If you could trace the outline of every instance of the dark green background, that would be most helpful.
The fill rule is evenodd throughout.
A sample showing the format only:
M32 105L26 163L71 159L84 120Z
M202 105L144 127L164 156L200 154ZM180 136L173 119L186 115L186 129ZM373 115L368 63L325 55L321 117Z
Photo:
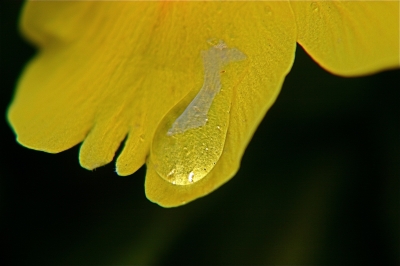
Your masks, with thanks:
M299 46L294 65L284 84L282 92L260 126L246 151L239 173L228 183L210 195L179 208L164 209L146 199L144 193L145 166L132 176L120 177L114 173L114 163L90 172L80 167L78 161L79 146L56 155L30 150L17 144L14 135L5 118L6 109L11 100L16 81L24 64L34 55L34 49L20 38L16 29L21 2L2 1L0 6L1 32L1 111L4 115L1 123L0 200L1 241L3 245L1 259L12 265L160 264L239 264L400 265L399 240L400 114L399 71L386 71L377 75L349 79L334 76L322 70Z

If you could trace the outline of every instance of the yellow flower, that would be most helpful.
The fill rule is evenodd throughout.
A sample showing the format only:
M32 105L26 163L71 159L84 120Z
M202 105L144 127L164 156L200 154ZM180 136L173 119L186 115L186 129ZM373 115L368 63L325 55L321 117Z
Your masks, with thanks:
M345 76L364 75L399 66L399 2L157 2L30 2L25 6L20 26L24 35L39 48L38 55L29 63L19 81L17 91L8 113L9 121L16 133L19 143L30 148L53 153L61 152L83 141L79 157L81 165L88 169L94 169L112 161L116 151L126 136L126 142L115 164L118 175L130 175L147 163L145 187L147 198L165 207L182 205L211 192L229 180L237 171L244 151L258 125L275 100L294 60L297 41L319 65L335 74ZM203 109L205 125L180 128L182 124L195 124L193 115L183 117L176 129L174 124L199 91L206 86L214 89L214 93L202 95L204 101L193 107Z

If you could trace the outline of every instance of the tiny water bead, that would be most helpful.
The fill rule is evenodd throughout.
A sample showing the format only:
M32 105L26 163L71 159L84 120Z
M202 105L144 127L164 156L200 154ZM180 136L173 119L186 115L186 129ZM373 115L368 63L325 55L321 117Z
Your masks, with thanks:
M319 8L319 7L318 3L314 2L313 1L310 5L312 10L314 11L312 12L318 12Z
M190 93L180 102L170 110L160 123L153 139L151 157L155 169L162 178L174 185L190 185L202 179L212 170L222 153L225 143L226 135L228 128L233 88L237 82L240 73L243 68L239 63L247 58L242 52L235 48L229 48L221 41L202 53L204 71L204 83L199 92L195 94L197 90Z

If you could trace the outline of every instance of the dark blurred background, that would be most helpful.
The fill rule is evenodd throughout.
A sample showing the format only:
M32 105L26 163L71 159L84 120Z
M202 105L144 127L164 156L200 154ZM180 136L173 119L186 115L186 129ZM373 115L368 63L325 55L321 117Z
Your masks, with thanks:
M115 175L113 163L91 172L79 167L78 156L79 146L56 155L30 150L17 144L14 135L5 118L7 107L11 101L16 81L24 65L36 51L19 36L16 26L22 2L2 1L0 5L1 114L0 207L1 241L3 245L1 259L9 265L108 265L151 264L156 265L181 264L346 265L400 265L400 185L400 116L399 99L400 70L386 71L376 75L359 78L340 78L325 72L298 46L295 63L276 102L263 121L246 151L239 173L228 183L208 196L180 208L165 209L147 200L144 193L145 166L132 176L120 177Z

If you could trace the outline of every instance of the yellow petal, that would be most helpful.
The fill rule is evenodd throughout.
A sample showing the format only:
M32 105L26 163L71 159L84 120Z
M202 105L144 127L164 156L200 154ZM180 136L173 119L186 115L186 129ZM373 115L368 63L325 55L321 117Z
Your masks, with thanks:
M19 88L8 115L21 143L31 148L54 152L62 151L84 140L79 157L82 166L92 169L110 162L122 140L128 134L125 146L117 162L117 172L122 175L132 174L145 162L156 130L163 117L187 94L197 90L201 86L203 71L199 54L207 48L207 41L214 38L220 39L244 52L248 58L245 69L237 75L226 75L223 83L231 91L223 99L231 102L216 103L209 113L217 115L222 103L230 107L225 126L227 131L212 171L203 179L190 186L175 186L159 176L157 157L150 153L146 183L146 195L152 200L164 206L174 206L182 204L209 193L231 178L238 168L241 156L256 127L276 97L293 60L295 28L290 8L285 3L73 3L34 3L27 4L22 27L26 35L43 50L28 66L19 83ZM398 66L398 12L398 3L293 3L293 10L297 16L298 40L320 64L333 72L345 75L365 74L385 68ZM368 27L368 21L374 21L373 27ZM177 162L187 160L177 156ZM343 17L351 21L340 22Z
M87 28L83 27L84 24L91 20L88 16L92 5L90 2L68 1L63 2L57 1L39 1L34 3L29 2L24 6L20 26L22 32L30 41L41 47L48 46L49 43L54 41L66 43L74 41L78 37L86 32Z
M179 206L211 192L226 182L235 174L239 167L242 155L256 128L277 97L285 76L289 72L294 58L295 44L295 27L290 8L286 2L254 2L248 3L230 2L228 3L191 3L187 5L184 11L188 18L175 28L176 32L187 28L189 32L196 32L200 42L210 37L218 38L225 41L231 47L235 47L247 55L245 70L242 75L232 75L230 81L223 80L222 83L232 87L233 93L230 102L229 124L222 154L211 172L202 179L190 185L181 186L172 184L159 175L157 170L160 166L152 151L147 162L147 171L145 188L147 197L151 200L165 207ZM198 91L202 85L203 79L197 75L202 72L201 66L196 68L196 81L193 88ZM220 105L213 103L209 113L218 112ZM175 159L179 162L188 162L187 158L177 154ZM193 50L188 58L199 56L199 50ZM198 21L203 21L207 24L206 28L198 27ZM179 14L183 11L176 5L173 14ZM242 66L238 63L234 69L240 71ZM193 142L198 141L193 137ZM164 31L170 31L166 27Z
M259 123L276 98L294 59L295 41L295 25L288 3L198 2L97 2L73 3L74 8L70 8L66 3L29 2L25 10L22 26L27 37L32 39L41 49L39 54L29 63L19 82L17 92L8 113L8 118L18 137L18 141L25 146L50 152L60 152L82 141L80 160L83 167L92 169L110 162L121 141L128 135L123 151L117 160L117 172L121 175L133 174L148 158L148 170L146 178L146 194L149 199L163 206L177 206L209 193L231 178L237 170L244 150ZM154 168L154 162L149 151L156 130L165 115L187 95L199 90L204 78L200 53L210 47L209 41L214 39L222 40L230 47L235 47L247 56L246 64L236 68L228 67L222 83L230 93L216 108L212 107L210 112L218 116L218 109L221 105L230 107L226 122L226 138L218 161L212 171L203 179L189 186L174 186L158 175ZM79 9L77 17L71 19L75 14L75 9ZM64 29L62 19L67 23Z
M369 74L385 69L399 67L399 1L393 1L320 1L310 2L291 2L296 19L298 31L298 43L304 47L314 60L327 70L333 73L345 76L351 76Z
M398 66L398 3L356 3L344 2L292 3L293 11L286 2L89 2L28 2L22 21L23 33L42 50L29 64L19 82L17 92L8 113L8 118L18 137L18 141L25 146L50 152L60 152L81 142L80 161L83 167L92 169L110 162L122 140L128 135L124 148L116 163L118 175L128 175L136 171L147 160L148 168L145 187L147 198L163 206L179 206L209 193L230 179L238 169L243 152L259 123L278 95L281 85L293 62L296 38L321 65L332 72L344 75L358 75ZM205 177L190 185L182 186L174 185L161 176L159 157L149 151L153 142L155 150L160 137L155 132L172 121L169 115L186 100L186 95L194 95L203 84L204 71L200 55L202 51L209 49L209 40L222 40L230 47L235 47L248 56L245 63L227 67L227 74L220 78L224 89L210 108L210 114L223 124L226 136L221 136L215 165ZM176 156L177 162L187 162L181 154ZM199 140L193 139L193 149L199 146ZM297 17L297 33L293 10Z
M143 80L146 75L149 80L155 77L150 74L163 65L152 62L147 50L152 32L164 5L156 3L108 3L90 2L71 3L73 9L64 2L29 2L26 7L22 24L26 36L31 37L41 46L41 51L28 65L19 82L17 92L8 113L9 120L17 134L19 142L28 147L49 152L59 152L69 148L84 140L80 154L80 162L85 168L92 169L110 162L121 141L129 131L128 143L140 143L140 148L130 154L131 169L130 174L143 164L148 153L150 138L143 144L144 134L156 126L157 120L147 123L143 118L150 117L149 110L157 100L147 99L148 96L161 95L160 87L151 88L155 93L149 92L145 86L150 85ZM167 101L155 112L159 118L163 111L170 109L171 102ZM78 9L80 21L72 24L68 18L75 16ZM51 25L62 25L61 20L65 19L66 29L60 29ZM74 30L77 23L80 29ZM74 34L72 38L68 33Z

